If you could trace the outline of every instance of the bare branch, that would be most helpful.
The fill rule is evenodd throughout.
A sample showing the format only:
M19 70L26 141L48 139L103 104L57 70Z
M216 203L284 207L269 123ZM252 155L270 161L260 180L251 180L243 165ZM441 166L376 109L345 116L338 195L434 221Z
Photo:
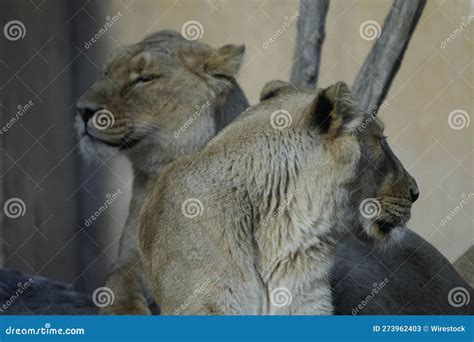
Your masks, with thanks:
M321 51L325 36L325 26L326 16L329 6L329 0L300 0L300 4L299 17L297 29L297 37L294 55L294 63L292 69L290 82L295 86L300 89L314 88L317 83L320 61Z
M383 101L400 66L405 51L426 3L426 0L395 0L386 19L380 36L375 43L371 51L358 74L353 85L353 90L363 110L376 113L380 105Z

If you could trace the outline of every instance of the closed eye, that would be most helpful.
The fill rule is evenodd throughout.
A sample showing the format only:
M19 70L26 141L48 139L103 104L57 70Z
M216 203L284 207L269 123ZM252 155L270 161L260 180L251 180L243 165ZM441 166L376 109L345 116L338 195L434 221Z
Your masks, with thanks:
M150 82L157 79L161 77L161 75L151 74L144 74L146 75L141 75L134 80L133 83L145 83Z

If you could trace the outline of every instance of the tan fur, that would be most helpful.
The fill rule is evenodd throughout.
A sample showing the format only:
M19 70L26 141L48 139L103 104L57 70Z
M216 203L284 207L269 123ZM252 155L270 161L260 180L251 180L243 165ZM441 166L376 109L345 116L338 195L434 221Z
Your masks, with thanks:
M106 284L115 293L115 300L112 306L105 307L101 312L108 314L149 314L147 299L147 288L139 256L137 238L138 214L149 186L153 183L163 167L178 157L199 150L224 125L231 119L231 115L219 113L223 106L232 105L234 91L237 86L234 78L241 64L244 50L243 46L226 45L217 50L199 41L188 42L178 33L171 31L163 31L152 34L137 44L118 49L107 62L103 74L82 97L78 103L79 114L76 119L76 128L80 141L80 148L84 158L105 161L120 152L131 161L134 174L133 191L129 213L120 242L119 257L108 277ZM113 119L113 125L104 129L96 124L104 108ZM85 123L88 113L88 108L97 113ZM237 106L241 112L246 99L242 98Z
M281 83L266 86L261 98L266 100L248 110L197 153L181 158L169 165L155 184L142 209L140 217L140 244L145 270L157 302L164 314L204 315L225 314L332 314L329 272L332 266L334 245L333 232L359 221L360 217L352 202L362 156L363 140L375 138L382 131L375 127L365 130L360 137L352 132L367 116L356 109L347 86L341 83L327 89L314 92L299 92ZM277 129L271 125L272 114L283 109L290 113L292 122L289 127ZM329 107L330 125L326 130L324 112ZM283 306L279 299L287 299ZM281 298L275 295L282 291ZM194 207L186 208L192 202Z

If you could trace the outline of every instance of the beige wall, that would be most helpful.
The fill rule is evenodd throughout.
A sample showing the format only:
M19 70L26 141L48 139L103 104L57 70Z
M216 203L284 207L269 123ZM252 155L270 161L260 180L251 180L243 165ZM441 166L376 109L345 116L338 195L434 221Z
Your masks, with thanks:
M474 201L470 201L443 227L439 222L461 203L462 194L473 193L473 125L456 131L448 126L448 114L454 110L461 109L473 116L473 21L443 49L439 46L465 19L474 14L474 6L467 0L449 1L429 0L408 49L400 70L387 97L387 104L380 114L386 125L390 143L406 167L418 181L421 195L413 210L413 218L408 225L432 243L452 261L472 244L474 235L473 224ZM137 0L131 1L106 1L106 15L112 15L121 10L123 15L107 34L102 43L109 44L110 49L120 44L132 43L152 31L166 28L180 31L183 24L190 20L198 20L204 27L202 40L214 46L230 43L246 43L246 60L239 80L251 102L256 103L261 87L270 79L289 79L297 24L291 24L267 49L262 46L285 22L285 16L290 17L298 10L298 2L293 0L255 1L251 0L153 1ZM339 80L352 83L373 42L361 39L359 26L368 19L382 24L392 2L374 0L354 1L332 0L327 20L327 35L322 57L319 85L326 86ZM131 177L129 168L123 160L114 160L110 166L121 170L112 180L116 187L124 188L122 182L127 182ZM126 210L116 207L114 213L118 221L125 221Z

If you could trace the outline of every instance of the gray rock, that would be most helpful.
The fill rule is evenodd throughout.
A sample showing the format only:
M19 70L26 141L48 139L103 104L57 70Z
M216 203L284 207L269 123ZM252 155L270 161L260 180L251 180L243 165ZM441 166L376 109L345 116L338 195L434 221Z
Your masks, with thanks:
M385 248L374 248L373 242L359 240L349 233L337 244L336 255L336 264L332 276L333 295L336 314L345 315L357 314L364 315L466 315L474 314L474 293L472 287L459 275L451 264L435 247L411 230L407 229L402 240ZM470 297L466 304L459 307L451 305L449 299L451 290L458 287L463 287ZM381 289L381 282L385 284ZM378 289L376 294L374 288Z
M453 264L454 267L465 280L469 283L471 287L474 287L474 246L471 246L467 251L456 260Z
M92 302L91 297L77 292L66 285L43 277L35 276L27 276L15 271L7 270L0 270L0 315L90 315L98 313L98 309Z

